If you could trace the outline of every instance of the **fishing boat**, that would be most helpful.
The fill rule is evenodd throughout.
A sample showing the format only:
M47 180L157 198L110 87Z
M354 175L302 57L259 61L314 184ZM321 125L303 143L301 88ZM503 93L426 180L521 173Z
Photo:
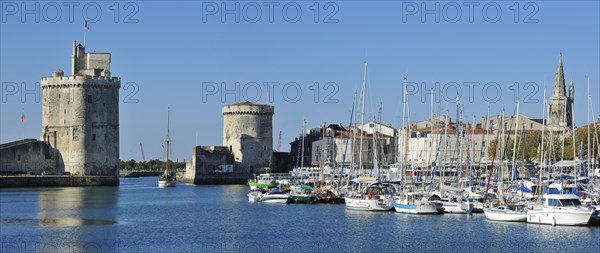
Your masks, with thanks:
M313 189L311 186L303 184L299 184L301 185L295 185L291 186L291 190L289 196L290 202L295 203L302 203L307 204L314 203L318 201L317 195L313 193Z
M515 206L505 205L501 205L499 206L494 206L487 208L483 209L485 216L488 220L500 221L513 222L525 222L527 219L527 212L524 207L519 205Z
M169 170L169 148L171 140L170 139L170 110L168 110L167 131L167 136L165 141L166 143L166 153L165 170L163 174L159 176L158 181L158 187L160 188L171 187L175 187L177 182L174 174L172 174Z
M262 194L262 197L260 198L260 202L269 203L277 203L284 204L288 202L289 198L289 194L283 190L277 189L272 190L272 191Z
M403 193L396 197L394 203L394 207L395 211L400 213L417 214L434 214L438 213L435 203L430 202L422 198L424 197L422 193L414 192L406 192L408 193Z
M544 196L544 206L532 206L527 214L527 222L530 223L544 224L559 225L587 225L593 213L591 209L582 207L578 197L576 195L568 194L548 194Z
M346 208L354 210L373 211L389 211L394 207L393 202L393 195L395 191L394 187L391 184L375 183L366 187L359 193L354 192L350 195L345 197L345 204Z
M248 186L249 184L251 190L264 189L270 189L276 186L276 183L273 177L268 173L264 173L257 176L256 179L252 179L248 182Z

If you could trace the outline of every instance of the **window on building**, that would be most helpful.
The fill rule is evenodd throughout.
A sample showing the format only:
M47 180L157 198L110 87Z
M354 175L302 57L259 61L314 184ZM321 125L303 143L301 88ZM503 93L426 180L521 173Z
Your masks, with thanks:
M92 95L88 95L87 97L88 103L92 103Z
M21 154L17 155L17 160L20 161L21 159L21 155L19 155Z
M95 141L96 139L96 134L92 134L92 140Z
M107 134L105 132L104 136L104 140L107 140Z
M482 141L482 147L486 147L486 142L484 141Z
M530 129L533 129L533 125L535 124L531 123L530 125Z

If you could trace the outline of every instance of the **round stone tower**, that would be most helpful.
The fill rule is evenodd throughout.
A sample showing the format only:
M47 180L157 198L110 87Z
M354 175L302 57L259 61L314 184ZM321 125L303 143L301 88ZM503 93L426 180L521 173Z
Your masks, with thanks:
M74 43L73 48L72 76L65 76L63 70L55 70L51 76L41 78L42 96L42 130L40 139L48 143L60 152L60 165L65 172L69 172L73 175L91 175L118 176L119 156L119 98L120 78L110 76L110 53L85 53L85 49L82 45Z
M262 173L266 167L270 166L273 150L272 119L274 112L273 106L246 101L244 102L223 106L222 111L224 120L223 133L223 145L229 148L233 154L235 159L234 170L239 173Z

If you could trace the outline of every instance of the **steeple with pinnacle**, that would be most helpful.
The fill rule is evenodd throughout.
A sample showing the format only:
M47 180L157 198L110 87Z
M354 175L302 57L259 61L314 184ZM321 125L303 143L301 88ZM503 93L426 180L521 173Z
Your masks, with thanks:
M549 114L548 125L555 130L563 130L572 126L572 112L574 97L574 85L572 80L570 84L568 97L567 97L562 58L562 51L559 56L558 65L554 82L553 91L550 98L549 109Z
M562 53L560 53L559 58L558 65L554 82L553 91L552 96L564 96L566 90L565 85L565 81L563 67L562 57Z

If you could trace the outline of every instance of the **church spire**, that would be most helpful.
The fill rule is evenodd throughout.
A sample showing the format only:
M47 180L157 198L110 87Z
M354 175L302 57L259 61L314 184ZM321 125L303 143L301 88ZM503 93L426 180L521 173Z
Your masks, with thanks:
M569 89L569 95L568 95L571 100L575 99L574 98L574 83L571 79Z
M559 58L557 70L553 88L553 92L552 96L557 96L562 97L566 96L566 91L564 75L562 57L562 51L559 56Z

